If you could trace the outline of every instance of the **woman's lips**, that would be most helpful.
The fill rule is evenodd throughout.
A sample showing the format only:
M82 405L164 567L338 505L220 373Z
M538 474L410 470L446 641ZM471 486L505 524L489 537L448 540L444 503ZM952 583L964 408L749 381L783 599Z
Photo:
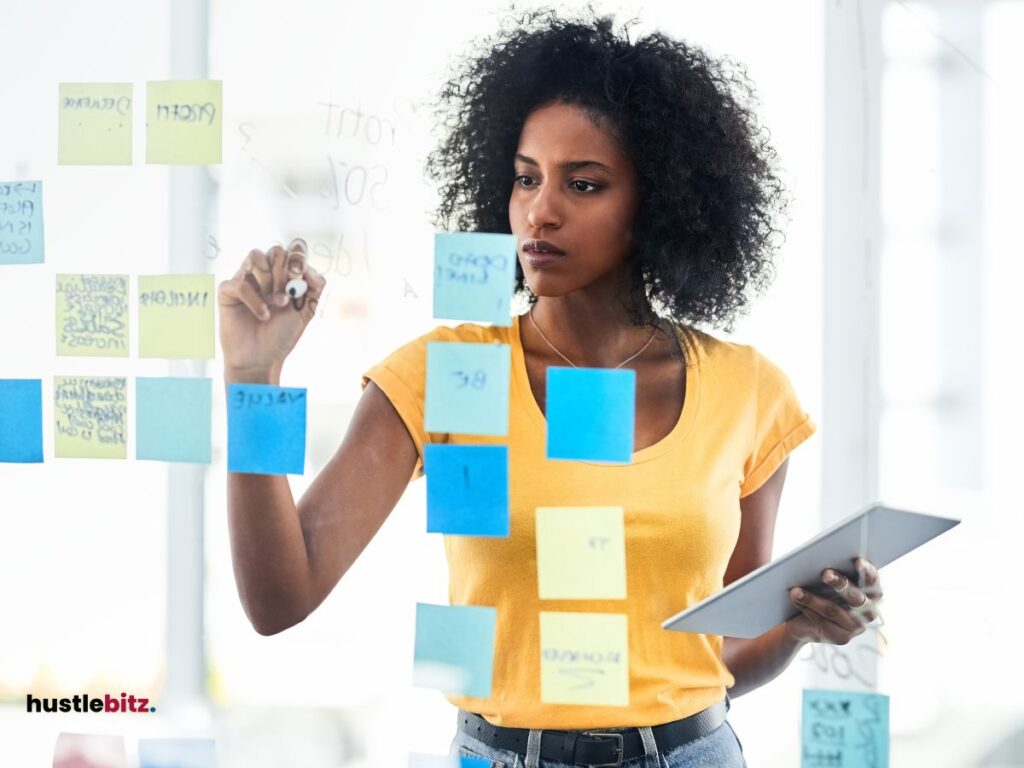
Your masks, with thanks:
M527 260L530 265L538 268L550 265L564 258L565 254L558 254L550 252L540 252L532 250L525 250L524 253Z

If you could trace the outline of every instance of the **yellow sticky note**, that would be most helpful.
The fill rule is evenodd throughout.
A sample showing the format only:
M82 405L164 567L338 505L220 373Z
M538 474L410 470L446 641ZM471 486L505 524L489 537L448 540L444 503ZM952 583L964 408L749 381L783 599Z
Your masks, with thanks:
M541 674L541 700L546 703L629 706L629 676L627 615L621 614L558 612L542 612L540 614Z
M143 358L214 359L214 278L212 274L193 274L189 275L156 275L139 277L139 356Z
M132 109L133 91L131 83L60 83L59 87L58 120L58 165L130 165L132 161Z
M126 459L127 386L125 377L54 376L55 456L59 458L93 458Z
M146 125L147 129L146 162L153 164L182 164L199 165L220 163L222 156L222 82L217 80L147 81Z
M539 595L541 599L626 599L626 569L623 507L538 507L536 511L536 546L538 566Z
M57 356L129 357L128 275L58 274L56 289L56 322Z

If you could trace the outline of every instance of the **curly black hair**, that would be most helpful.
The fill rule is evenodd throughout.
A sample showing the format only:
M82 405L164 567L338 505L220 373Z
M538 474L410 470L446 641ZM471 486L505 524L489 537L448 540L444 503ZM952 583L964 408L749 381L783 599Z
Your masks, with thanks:
M627 22L616 36L611 16L599 17L588 5L589 18L565 19L549 8L526 11L479 44L483 50L458 57L433 109L445 133L442 143L427 156L427 175L439 183L440 203L432 223L442 229L510 233L508 206L514 175L514 156L524 122L534 109L555 102L572 104L603 120L635 164L640 198L635 220L626 306L632 323L642 325L654 310L681 326L686 340L693 340L689 325L702 323L732 332L737 314L749 308L748 286L763 293L774 278L773 256L782 234L773 221L788 208L788 193L774 171L776 154L756 118L757 97L744 67L726 56L716 60L696 47L655 32L630 42ZM517 262L515 292L531 304L536 301Z

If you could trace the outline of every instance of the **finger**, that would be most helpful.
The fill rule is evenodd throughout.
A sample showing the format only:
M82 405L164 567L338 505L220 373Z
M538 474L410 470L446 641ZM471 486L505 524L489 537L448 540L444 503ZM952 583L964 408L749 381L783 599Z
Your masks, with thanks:
M877 602L881 600L883 595L879 574L877 568L870 562L862 558L856 558L854 564L858 573L858 584L869 598Z
M271 263L268 255L259 249L253 249L249 253L236 274L236 278L254 282L258 290L265 294L269 294L272 289L272 280Z
M851 608L860 609L867 607L870 601L865 592L855 586L846 575L831 569L826 569L822 574L823 581L836 592L839 597Z
M249 308L256 317L262 320L267 320L270 316L270 310L258 288L246 279L234 279L221 282L218 287L218 301L221 306L229 306L242 304Z
M287 306L289 299L285 292L285 286L289 278L287 272L288 253L279 245L275 245L268 252L271 261L272 283L272 289L269 303L279 306Z
M301 239L292 240L287 256L287 280L304 278L306 260L305 243Z
M806 590L801 590L802 597L794 597L795 604L807 615L821 624L823 631L834 633L835 627L848 633L857 634L864 630L860 621L850 615L849 608L845 608L833 601L816 595Z

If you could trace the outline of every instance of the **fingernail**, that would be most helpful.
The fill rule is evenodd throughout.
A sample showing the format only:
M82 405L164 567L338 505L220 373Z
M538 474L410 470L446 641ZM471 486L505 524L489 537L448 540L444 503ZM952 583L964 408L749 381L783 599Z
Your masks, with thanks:
M277 306L283 307L287 305L289 301L288 295L282 293L276 295L274 300Z
M264 320L268 320L270 316L270 312L267 307L263 307L260 313L260 317Z
M797 600L802 600L804 597L804 593L802 589L797 588L793 592L793 598Z
M827 582L831 585L836 584L839 580L837 575L834 571L828 570L830 571L826 571L825 578Z
M302 267L300 262L293 262L290 267L290 273L293 274L298 275L302 273Z

